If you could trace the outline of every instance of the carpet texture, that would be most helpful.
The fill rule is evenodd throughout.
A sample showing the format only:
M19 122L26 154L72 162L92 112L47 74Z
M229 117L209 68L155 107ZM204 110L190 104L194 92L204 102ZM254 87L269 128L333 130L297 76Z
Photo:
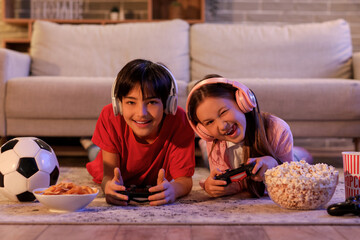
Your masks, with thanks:
M163 206L152 207L145 203L132 205L124 207L108 205L105 200L101 191L97 198L84 209L78 212L60 213L51 212L44 206L38 202L24 203L8 201L4 196L0 195L0 224L215 224L219 225L234 224L246 225L261 224L283 224L287 225L296 224L302 224L319 225L326 224L349 225L360 225L360 218L356 216L336 217L328 215L325 209L305 211L283 209L276 205L269 197L265 197L258 199L252 199L246 198L243 194L215 199L208 196L198 185L198 181L208 175L208 171L203 168L197 168L194 177L194 186L192 192L187 196L171 204ZM93 183L85 168L81 167L62 167L59 181L68 180L80 185L98 186ZM340 175L340 180L335 193L333 197L327 205L344 201L344 182L342 169L339 169Z

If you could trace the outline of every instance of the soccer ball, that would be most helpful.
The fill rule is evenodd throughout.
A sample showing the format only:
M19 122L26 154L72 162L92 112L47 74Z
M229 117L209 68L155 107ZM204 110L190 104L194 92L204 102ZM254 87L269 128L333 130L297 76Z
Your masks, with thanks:
M21 137L10 140L0 147L0 192L11 200L24 202L36 200L32 192L35 188L46 188L57 183L59 175L59 164L53 149L46 143L42 140L34 137Z

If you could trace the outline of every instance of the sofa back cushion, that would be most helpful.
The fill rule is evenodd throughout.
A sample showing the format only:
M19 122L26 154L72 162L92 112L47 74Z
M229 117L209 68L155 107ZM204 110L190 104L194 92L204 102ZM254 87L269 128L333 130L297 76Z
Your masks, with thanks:
M322 23L314 23L290 25L256 25L234 24L218 24L212 23L191 25L190 34L191 76L193 80L198 80L211 73L219 74L229 78L259 78L263 77L274 78L352 78L351 66L352 46L349 24L345 21L341 19Z
M59 76L102 77L115 77L121 68L128 62L136 58L141 58L163 63L172 71L177 80L189 82L189 24L181 20L177 20L148 23L134 23L101 25L89 24L74 25L68 24L60 24L39 20L34 23L34 29L31 41L30 54L32 58L32 64L31 69L32 75L42 76L43 75Z

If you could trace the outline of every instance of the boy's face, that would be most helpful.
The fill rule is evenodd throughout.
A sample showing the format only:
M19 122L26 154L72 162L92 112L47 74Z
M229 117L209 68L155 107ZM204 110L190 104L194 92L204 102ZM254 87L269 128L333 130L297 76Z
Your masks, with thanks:
M164 112L162 103L161 99L154 96L147 96L144 100L140 85L138 84L129 92L127 96L123 97L121 102L122 106L122 114L126 122L133 131L134 134L138 141L142 143L150 143L154 142L158 135L163 117Z
M237 104L234 100L230 100L226 98L220 98L208 97L203 100L198 106L196 110L196 114L198 118L201 123L206 129L215 139L229 141L235 143L239 143L243 141L245 136L246 124L246 119L245 115L239 108Z

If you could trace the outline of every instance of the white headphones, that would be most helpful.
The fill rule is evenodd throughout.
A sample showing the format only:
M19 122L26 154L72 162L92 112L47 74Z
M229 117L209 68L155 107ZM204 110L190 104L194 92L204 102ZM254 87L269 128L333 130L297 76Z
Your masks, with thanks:
M171 86L170 93L167 99L165 109L165 114L170 114L175 115L177 110L178 95L177 97L178 89L177 84L174 76L168 68L161 64L157 63L154 63L162 67L169 73L171 80ZM115 97L115 92L116 80L115 80L112 86L111 93L111 98L113 110L115 116L120 115L118 114L122 115L121 101Z

